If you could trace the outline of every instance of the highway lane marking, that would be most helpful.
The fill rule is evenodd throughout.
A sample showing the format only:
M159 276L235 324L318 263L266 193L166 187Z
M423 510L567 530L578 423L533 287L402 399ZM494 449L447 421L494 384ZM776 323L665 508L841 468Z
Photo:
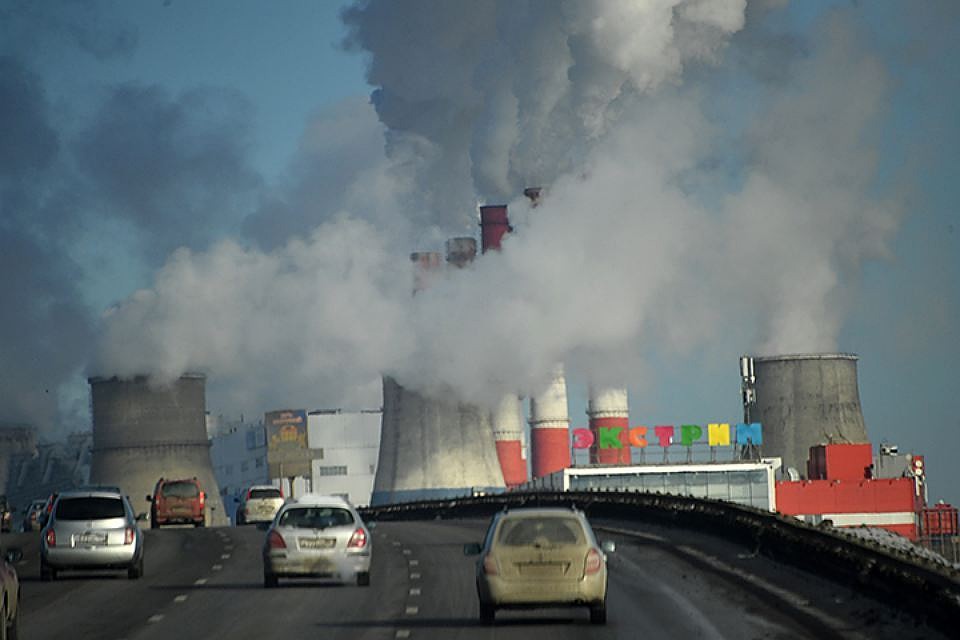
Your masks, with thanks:
M391 544L396 547L401 546L401 543L398 541L393 541Z
M194 585L201 586L206 584L208 580L209 579L203 578L199 578L201 579L197 579L194 583Z
M395 638L399 639L403 639L411 637L410 636L410 630L403 629L401 630L397 630L395 634Z
M409 561L409 565L412 566L417 566L419 565L419 561L415 559L410 559Z
M421 595L421 589L419 588L410 588L409 593L409 595L413 596L417 596Z
M220 564L215 564L211 567L213 571L218 571L222 570L223 566Z
M417 580L421 578L421 574L417 572L413 572L415 573L410 573L410 579L413 580Z
M234 549L234 545L227 545L224 547L225 551L231 551Z
M408 606L405 611L406 615L415 615L418 613L419 609L417 606Z
M411 555L412 553L413 552L409 549L403 549L402 552L405 555Z
M161 621L164 617L162 614L156 614L148 618L147 622L151 624L153 624Z
M231 554L222 554L220 558L225 560L230 558L231 556Z
M184 594L180 594L174 598L174 602L181 603L187 600L188 599L188 595Z

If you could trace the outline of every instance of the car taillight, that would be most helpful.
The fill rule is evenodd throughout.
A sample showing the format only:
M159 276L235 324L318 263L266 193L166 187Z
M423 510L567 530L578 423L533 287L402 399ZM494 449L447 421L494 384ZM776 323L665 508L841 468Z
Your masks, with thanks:
M499 575L499 569L496 560L489 554L484 556L483 563L483 570L485 575Z
M201 491L199 494L199 505L201 509L204 508L205 502L205 492Z
M54 529L48 529L45 535L45 540L48 547L52 547L56 546L56 535Z
M286 545L282 537L277 531L273 530L268 534L267 540L268 548L273 549L286 549Z
M595 549L590 549L586 556L585 563L585 575L592 575L599 572L602 566L602 557L599 551Z
M365 547L367 543L367 536L365 530L362 528L357 528L353 533L347 545L347 548L352 548L361 549Z
M131 527L127 527L125 530L124 541L124 545L128 545L133 543L135 535L134 529Z

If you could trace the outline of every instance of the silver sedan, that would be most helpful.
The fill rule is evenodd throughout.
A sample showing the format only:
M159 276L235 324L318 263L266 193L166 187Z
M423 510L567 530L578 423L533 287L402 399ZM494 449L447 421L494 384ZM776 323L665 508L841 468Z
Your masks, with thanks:
M102 490L78 490L61 493L54 504L48 521L41 533L41 579L47 581L55 579L60 570L87 570L92 569L125 570L131 580L142 576L144 559L143 536L132 508L126 497L118 491Z
M364 586L369 585L372 539L368 529L355 509L346 501L338 497L306 495L283 506L270 525L263 548L264 586L268 588L277 586L279 578L311 577Z

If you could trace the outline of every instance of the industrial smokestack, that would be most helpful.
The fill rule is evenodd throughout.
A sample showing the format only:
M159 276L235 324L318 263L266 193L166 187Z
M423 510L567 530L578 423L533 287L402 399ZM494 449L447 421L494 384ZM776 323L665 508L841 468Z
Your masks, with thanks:
M543 194L543 187L528 187L524 189L524 195L531 201L531 205L534 207L538 206L542 198Z
M590 387L587 414L589 418L589 428L594 434L594 445L590 450L590 462L596 464L627 465L631 464L632 459L629 441L629 410L627 390L618 388L597 389ZM623 448L618 449L611 447L601 448L601 429L617 429L621 429L617 438Z
M570 466L569 417L568 413L566 385L563 365L557 365L554 369L552 380L546 390L531 399L530 405L531 413L529 422L531 430L531 452L532 478L538 478Z
M784 469L794 468L804 474L811 446L828 443L868 443L859 397L857 371L857 356L850 354L808 354L764 357L754 357L755 395L751 404L745 404L745 422L761 422L763 430L763 456L782 456Z
M151 494L159 478L197 478L206 494L207 522L212 525L224 525L230 523L221 500L219 487L213 472L205 420L205 376L189 374L181 377L168 386L152 386L148 378L141 376L131 380L112 378L90 378L93 420L93 447L90 478L91 484L119 486L130 498L137 512L149 512L149 505L144 496Z
M523 420L521 400L517 395L506 395L501 401L493 416L493 426L497 455L505 483L509 487L520 485L527 481L528 477L527 463L523 453Z
M472 263L477 253L476 239L470 237L455 237L447 240L446 245L447 261L449 265L458 268L463 268Z
M509 224L507 205L487 205L480 207L481 247L483 253L492 250L500 250L503 236L512 230Z
M438 275L443 263L442 255L438 252L415 252L409 255L414 268L413 280L414 278L413 291L414 296L419 292L424 290L429 287L433 279Z

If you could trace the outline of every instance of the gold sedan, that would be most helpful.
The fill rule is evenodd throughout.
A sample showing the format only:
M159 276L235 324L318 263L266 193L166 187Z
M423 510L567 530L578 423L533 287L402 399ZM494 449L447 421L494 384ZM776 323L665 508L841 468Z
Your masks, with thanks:
M478 555L476 577L481 623L492 624L497 609L588 606L592 624L606 623L606 601L607 579L606 553L613 552L615 548L612 542L598 543L585 515L578 510L565 508L521 508L500 512L492 519L484 542L465 545L464 552L468 555Z

